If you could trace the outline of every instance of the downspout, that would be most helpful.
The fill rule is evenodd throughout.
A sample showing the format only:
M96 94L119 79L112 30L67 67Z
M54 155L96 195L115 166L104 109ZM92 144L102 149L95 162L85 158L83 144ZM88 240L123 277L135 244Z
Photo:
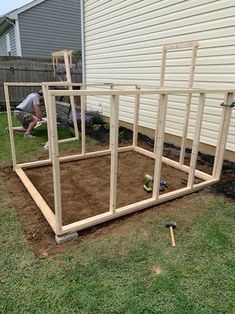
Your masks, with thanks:
M6 19L7 23L8 23L14 26L15 37L16 51L17 56L22 56L21 45L20 38L19 23L17 18L15 21L15 23L11 22L8 16L6 14Z
M81 18L81 43L82 59L82 83L84 83L86 82L85 69L85 42L84 25L84 1L82 0L80 0L80 4Z

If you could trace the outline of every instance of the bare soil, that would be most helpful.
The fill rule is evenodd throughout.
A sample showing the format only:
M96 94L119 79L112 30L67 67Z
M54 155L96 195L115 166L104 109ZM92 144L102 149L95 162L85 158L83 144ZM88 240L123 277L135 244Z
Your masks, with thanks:
M22 224L27 242L31 245L37 256L43 258L50 254L56 254L67 250L81 242L81 238L90 238L99 236L103 233L107 233L117 232L120 228L120 232L128 232L129 228L137 218L143 215L149 216L154 215L159 215L162 209L171 216L176 217L175 207L184 206L185 198L190 198L193 196L188 196L169 203L160 205L139 213L127 216L80 232L80 240L62 245L56 245L54 238L54 234L22 183L10 167L0 168L1 173L6 179L9 202L17 209L17 213ZM80 220L105 212L109 210L110 161L110 156L105 156L91 159L65 163L61 164L61 183L63 215L63 224L68 224ZM133 152L119 153L118 164L117 197L117 206L119 207L151 197L151 193L147 193L143 188L145 173L153 174L154 161L146 156ZM26 172L29 178L44 198L50 207L54 210L53 199L52 168L49 166L26 170ZM161 177L166 180L169 186L163 193L169 192L184 187L187 176L186 174L163 163ZM210 173L211 169L208 165L202 164L199 168L204 171ZM193 215L194 209L192 205L190 210Z

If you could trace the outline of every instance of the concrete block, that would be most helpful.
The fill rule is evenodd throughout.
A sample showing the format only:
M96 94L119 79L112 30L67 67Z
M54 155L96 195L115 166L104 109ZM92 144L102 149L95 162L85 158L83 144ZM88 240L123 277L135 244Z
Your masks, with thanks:
M76 232L72 232L74 233L70 233L63 235L55 235L55 239L57 243L57 244L61 244L74 240L78 239L78 233Z

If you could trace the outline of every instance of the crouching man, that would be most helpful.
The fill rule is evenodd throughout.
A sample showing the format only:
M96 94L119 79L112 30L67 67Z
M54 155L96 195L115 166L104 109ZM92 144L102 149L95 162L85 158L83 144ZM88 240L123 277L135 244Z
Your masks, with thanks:
M14 127L13 130L15 131L24 132L24 138L31 139L35 137L31 134L31 133L39 120L40 121L42 117L41 118L40 100L43 99L43 94L42 90L41 90L36 93L32 93L27 96L16 108L14 112L15 117L21 122L22 126L20 127Z

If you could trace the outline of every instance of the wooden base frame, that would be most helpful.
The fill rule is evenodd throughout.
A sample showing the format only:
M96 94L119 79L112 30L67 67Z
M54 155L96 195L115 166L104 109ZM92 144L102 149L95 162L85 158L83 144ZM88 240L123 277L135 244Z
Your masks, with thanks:
M47 87L54 83L42 83L48 103L48 131L50 142L50 158L46 160L17 164L15 154L15 149L13 137L13 133L10 132L13 162L14 169L24 185L48 222L55 234L59 236L81 230L112 219L183 196L202 189L207 186L215 183L219 180L223 162L223 156L225 149L232 109L229 105L234 101L234 90L229 90L179 89L153 88L133 85L128 89L120 89L126 86L117 83L118 89L115 89L116 85L111 84L112 88L108 90L102 88L105 84L100 85L100 89L94 90L82 89L84 90L51 90ZM66 225L62 224L62 216L60 178L60 163L96 157L106 155L111 155L110 192L110 202L109 211L89 218ZM85 116L83 111L82 116L82 153L76 155L59 157L57 128L56 121L56 113L55 98L58 96L79 96L82 98L91 95L106 95L110 96L111 109L110 124L110 149L88 153L86 152L85 133ZM168 95L174 95L181 94L190 95L195 94L199 96L199 101L190 164L189 166L162 156L163 148ZM154 187L151 198L144 200L119 208L116 205L117 173L118 153L125 151L135 151L155 160L154 173ZM218 136L218 142L212 175L199 171L196 167L200 137L203 112L206 97L206 93L223 93L225 96L225 106L221 107L222 112L220 130ZM156 105L158 105L158 112L156 124L155 145L153 153L138 146L137 140L138 136L139 114L141 98L142 95L150 95L159 96L159 103L156 99ZM135 110L133 126L133 141L131 146L125 147L118 147L119 98L124 95L130 95L135 97ZM44 166L47 165L53 165L54 204L55 212L51 210L23 170L30 168ZM162 162L188 174L188 182L186 187L167 193L159 195L159 186ZM9 126L11 127L11 122L9 102L7 101ZM195 184L195 177L200 178L202 182ZM9 98L8 89L6 89L6 97ZM84 111L83 101L81 110Z
M72 61L72 50L63 50L52 53L54 73L60 57L64 58L67 82L26 83L4 83L4 87L6 102L13 164L13 168L37 205L54 232L58 236L75 232L115 218L183 196L202 189L207 186L218 182L220 178L232 111L231 105L234 100L234 90L222 89L194 89L193 85L197 52L199 42L191 42L187 43L175 44L163 47L162 62L160 77L160 87L131 84L104 83L100 84L72 83L70 69ZM109 211L89 218L66 225L62 224L62 214L60 176L60 163L96 157L111 155L110 187L110 198ZM48 119L49 159L21 164L17 164L11 114L9 90L9 86L39 86L43 88ZM118 152L135 151L155 160L153 177L155 182L151 198L118 208L116 204ZM204 107L207 93L214 94L224 93L224 99L220 127L212 175L203 172L196 169ZM98 96L96 95L110 96L110 144L109 149L90 153L86 153L85 130L85 101L87 96ZM163 156L163 149L165 128L168 99L168 95L183 95L187 97L185 118L179 163ZM173 89L164 87L167 51L175 49L192 49L192 56L187 89ZM154 149L153 153L137 146L140 104L142 95L150 95L160 99L156 103L158 110L155 132ZM119 100L120 96L135 96L132 146L118 148ZM24 170L29 168L45 166L51 164L53 171L54 203L55 212L53 212L27 176ZM75 138L58 141L56 118L56 96L68 96L71 102L75 133ZM188 174L187 186L171 192L160 195L158 189L160 181L162 162ZM82 154L60 157L59 154L58 143L80 139L78 134L74 96L79 96L81 100L81 130ZM185 145L187 137L191 100L193 95L198 96L199 100L190 162L190 166L184 165L185 153ZM51 90L51 86L67 86L66 90ZM73 90L73 86L80 86L81 90ZM195 182L196 177L203 181L197 184ZM87 88L94 87L93 91Z

